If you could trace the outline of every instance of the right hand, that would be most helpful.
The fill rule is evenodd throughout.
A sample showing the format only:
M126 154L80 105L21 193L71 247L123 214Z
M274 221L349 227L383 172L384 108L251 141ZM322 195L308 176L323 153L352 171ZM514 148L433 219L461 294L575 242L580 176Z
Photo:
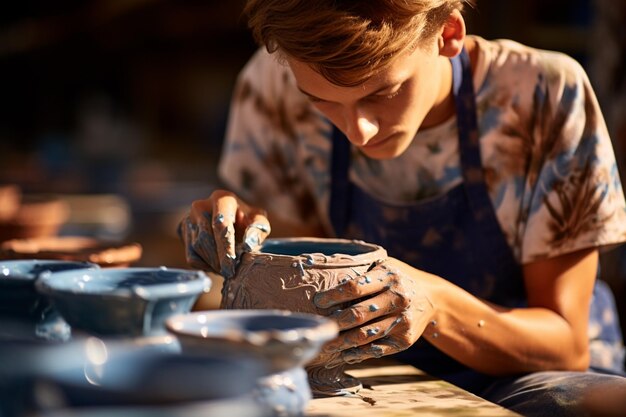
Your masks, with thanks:
M178 233L185 246L185 254L187 263L192 267L200 269L209 269L220 274L226 278L234 276L237 257L237 250L250 251L257 249L269 234L271 230L266 212L262 209L250 206L245 203L234 194L224 190L215 190L206 200L197 200L192 203L190 211L181 221L178 228Z

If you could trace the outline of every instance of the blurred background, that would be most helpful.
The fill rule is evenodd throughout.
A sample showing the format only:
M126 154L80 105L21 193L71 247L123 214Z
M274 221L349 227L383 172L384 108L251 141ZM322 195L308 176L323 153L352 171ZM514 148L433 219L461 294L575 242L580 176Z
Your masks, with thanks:
M4 4L0 19L0 184L16 184L22 196L60 196L67 205L57 234L94 236L115 241L139 242L144 250L138 264L149 265L185 266L183 250L176 236L176 225L193 199L205 198L216 185L215 166L219 155L231 91L238 71L256 48L242 18L243 0L82 0L33 0ZM623 174L626 170L626 0L477 0L477 7L466 12L469 31L487 38L511 38L536 47L560 50L578 59L588 71L606 117ZM620 249L604 257L605 276L622 300L626 295L624 287L626 263Z

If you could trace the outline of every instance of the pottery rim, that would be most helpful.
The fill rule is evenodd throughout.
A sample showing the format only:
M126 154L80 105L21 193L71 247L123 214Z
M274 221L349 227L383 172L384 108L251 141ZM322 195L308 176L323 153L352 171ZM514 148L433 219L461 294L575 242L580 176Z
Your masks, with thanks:
M355 239L325 238L279 238L267 239L258 251L249 252L257 258L267 257L271 258L273 263L291 263L295 260L300 260L303 267L314 267L320 269L332 268L333 269L360 266L372 262L372 258L378 261L384 260L387 256L387 252L382 246ZM308 243L315 245L319 245L320 250L293 254L276 253L271 251L272 246L279 247L281 246L286 247ZM308 265L307 261L317 258L315 257L321 253L323 258L332 257L333 263L321 262L316 262L312 265ZM331 248L337 248L333 253L322 253L325 246ZM349 256L342 256L347 252ZM339 250L343 247L345 251ZM357 251L354 254L348 253Z
M48 274L52 272L44 267L48 266L50 267L57 266L72 266L72 268L64 269L55 273L93 270L97 270L101 267L94 263L85 261L57 260L41 259L25 259L21 260L0 260L0 285L3 281L12 280L21 282L34 281L39 278L42 274ZM34 272L33 267L39 265L43 266L40 272Z
M123 268L102 269L81 271L76 270L51 273L47 272L39 276L35 283L37 290L48 295L53 295L57 293L70 294L85 296L107 296L125 298L138 298L146 300L153 300L189 294L208 292L211 286L211 279L202 271L161 267L157 268L145 267L127 267ZM111 289L104 289L98 286L90 290L89 285L79 288L74 280L79 273L82 278L109 277L114 284L127 276L137 273L166 273L172 277L179 276L189 277L187 281L167 282L156 282L148 285L138 284L131 287L118 287Z
M333 339L338 334L338 326L335 321L315 314L294 312L276 309L249 309L243 310L230 309L226 310L216 310L208 312L195 312L174 315L165 321L166 328L174 334L206 340L225 340L257 346L265 345L270 342L278 342L286 344L298 343L302 341L317 342L323 343ZM229 320L234 324L240 324L242 327L229 329L225 327L213 333L194 332L192 328L184 327L189 324L202 326L206 324L223 322ZM290 317L309 322L313 325L299 325L295 324L293 328L272 328L270 319L278 317ZM267 329L247 330L236 319L257 318L267 317L269 324Z

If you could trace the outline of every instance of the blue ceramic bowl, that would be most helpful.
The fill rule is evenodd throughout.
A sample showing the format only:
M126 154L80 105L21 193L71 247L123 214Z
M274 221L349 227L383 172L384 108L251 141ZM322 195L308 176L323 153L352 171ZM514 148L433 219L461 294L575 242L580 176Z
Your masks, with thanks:
M276 310L214 310L173 316L166 320L166 328L179 339L183 350L194 352L227 352L234 355L261 357L269 363L273 372L278 372L304 365L316 356L323 344L338 336L338 326L333 320L313 314Z
M43 274L36 282L36 289L49 297L55 307L72 328L92 334L110 336L141 336L165 333L164 322L167 317L179 313L188 313L199 296L210 289L211 281L203 271L179 269L130 267L105 269L89 271L71 271Z
M317 355L322 345L337 336L338 326L334 321L318 315L276 310L215 310L174 316L165 321L169 331L177 336L183 352L212 355L219 354L237 359L256 358L268 365L268 374L258 379L255 394L256 401L260 404L269 407L276 415L303 416L312 395L304 365Z
M35 281L44 273L74 270L99 269L98 265L87 262L81 262L57 260L43 260L34 259L30 260L12 260L8 261L0 260L0 315L9 316L13 318L16 316L42 319L50 309L50 304L47 298L35 289Z
M106 410L112 407L129 407L138 408L152 406L163 408L199 402L210 403L239 402L252 397L256 379L266 372L263 364L250 358L242 360L221 356L191 356L173 352L166 338L175 339L170 336L152 337L150 342L136 340L104 340L92 337L46 349L39 349L15 345L20 351L9 351L9 346L0 346L0 351L5 357L12 356L11 363L0 367L0 410L4 409L6 415L21 415L22 410L45 412L60 410ZM127 408L125 413L108 415L132 415Z

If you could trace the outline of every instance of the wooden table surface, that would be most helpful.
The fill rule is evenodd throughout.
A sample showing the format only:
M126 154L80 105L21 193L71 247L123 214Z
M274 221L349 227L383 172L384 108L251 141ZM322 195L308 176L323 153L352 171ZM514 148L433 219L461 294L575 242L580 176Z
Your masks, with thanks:
M348 370L349 374L359 379L365 387L356 395L313 399L309 404L306 411L306 417L394 417L417 416L421 417L436 416L461 416L465 417L482 416L514 417L520 415L481 398L447 382L426 374L412 366L386 360L366 362L364 366Z

